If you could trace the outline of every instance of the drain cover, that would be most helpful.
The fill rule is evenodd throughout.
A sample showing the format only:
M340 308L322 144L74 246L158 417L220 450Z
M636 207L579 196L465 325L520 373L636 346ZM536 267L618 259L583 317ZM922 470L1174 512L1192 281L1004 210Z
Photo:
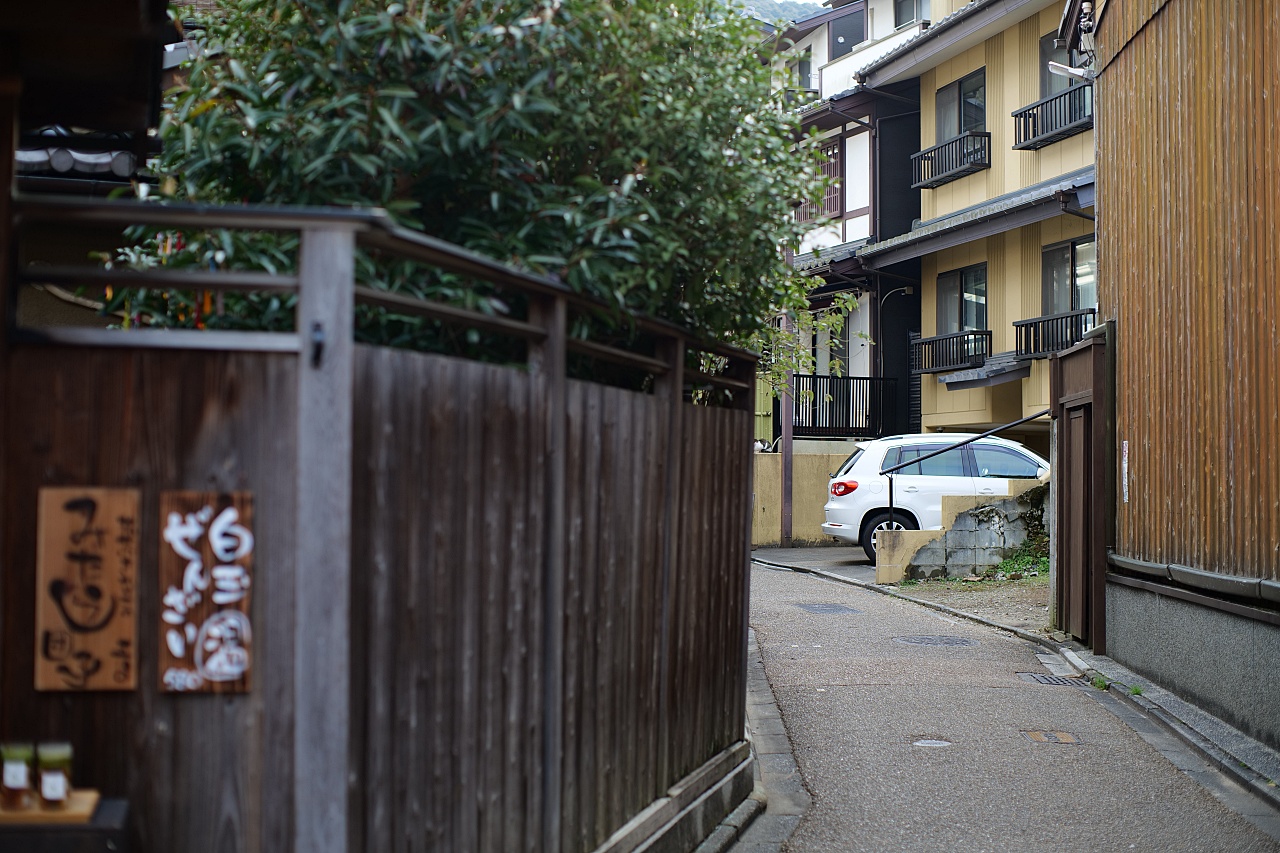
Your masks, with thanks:
M1072 686L1077 685L1080 683L1078 678L1074 678L1052 675L1037 673L1016 673L1023 680L1029 682L1049 685Z
M1076 745L1080 744L1080 740L1074 735L1066 732L1058 731L1023 731L1022 734L1034 743L1041 744L1069 744Z
M979 645L978 641L964 637L940 635L917 635L897 637L893 639L897 642L912 645L957 647L971 647Z
M808 603L804 604L797 604L796 606L810 613L826 615L841 614L858 614L862 611L840 604L830 603Z

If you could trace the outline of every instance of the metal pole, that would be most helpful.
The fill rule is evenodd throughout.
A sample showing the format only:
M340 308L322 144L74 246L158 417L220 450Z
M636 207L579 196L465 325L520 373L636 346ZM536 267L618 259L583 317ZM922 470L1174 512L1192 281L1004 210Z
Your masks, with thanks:
M784 394L778 401L781 408L781 441L782 449L781 472L781 547L790 547L793 533L793 437L794 415L794 372L788 370ZM785 334L791 330L790 319L784 315L782 322L782 329Z

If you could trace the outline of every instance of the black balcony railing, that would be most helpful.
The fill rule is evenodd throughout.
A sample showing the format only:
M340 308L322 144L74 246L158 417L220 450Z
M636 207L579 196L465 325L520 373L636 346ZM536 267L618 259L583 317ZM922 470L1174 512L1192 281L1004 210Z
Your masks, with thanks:
M969 131L933 147L912 155L913 181L912 188L935 188L980 170L990 168L990 133Z
M895 386L894 379L798 374L794 376L793 435L800 437L861 438L883 436L892 419Z
M982 366L991 353L992 334L990 330L968 330L962 332L920 339L911 343L911 368L913 373L935 373Z
M1019 357L1043 357L1068 348L1080 342L1084 336L1096 323L1096 309L1091 308L1014 322L1016 338L1016 352Z
M1053 143L1092 128L1094 123L1092 85L1078 85L1039 101L1012 113L1015 125L1015 150L1032 150L1042 148Z

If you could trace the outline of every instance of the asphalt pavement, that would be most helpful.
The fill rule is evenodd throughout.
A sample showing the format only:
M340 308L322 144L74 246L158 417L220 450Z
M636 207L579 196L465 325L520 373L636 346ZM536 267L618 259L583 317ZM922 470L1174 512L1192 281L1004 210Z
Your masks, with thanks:
M752 643L747 726L757 755L757 797L766 805L729 848L734 853L776 851L1280 851L1280 812L1266 782L1276 754L1250 754L1253 778L1241 778L1223 771L1223 756L1184 719L1195 715L1161 694L1178 715L1149 699L1092 687L1091 676L1120 669L1104 658L1089 659L1083 650L1055 650L995 627L884 594L872 585L874 570L852 548L761 552L752 570Z

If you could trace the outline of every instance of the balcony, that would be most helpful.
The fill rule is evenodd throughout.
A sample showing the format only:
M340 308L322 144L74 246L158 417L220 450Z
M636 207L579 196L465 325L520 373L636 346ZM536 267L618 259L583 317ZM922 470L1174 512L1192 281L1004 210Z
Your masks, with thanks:
M793 434L797 437L824 438L865 438L885 435L894 405L894 379L797 374L794 378Z
M941 144L912 155L913 189L934 188L990 167L990 133L968 131Z
M946 372L982 366L991 353L992 335L991 330L969 330L961 332L921 339L911 343L911 371L916 374Z
M1015 150L1035 150L1092 128L1094 123L1092 85L1077 85L1011 113L1015 124Z
M1019 358L1041 358L1068 348L1080 342L1086 333L1096 325L1096 309L1090 308L1015 322L1016 353Z

